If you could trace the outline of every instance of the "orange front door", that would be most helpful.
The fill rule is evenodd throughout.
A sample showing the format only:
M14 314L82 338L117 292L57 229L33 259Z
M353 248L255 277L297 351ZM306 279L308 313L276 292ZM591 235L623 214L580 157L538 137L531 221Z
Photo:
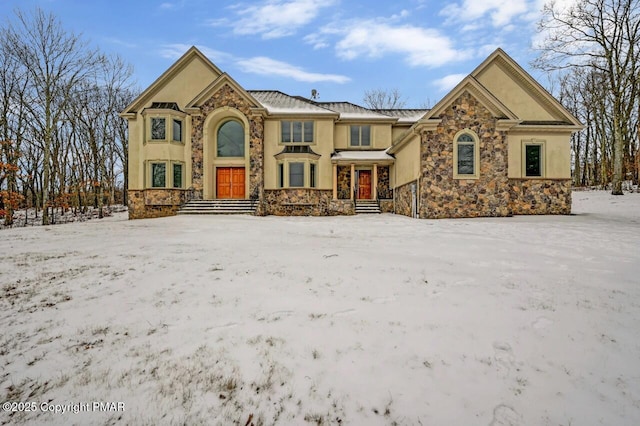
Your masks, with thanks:
M245 199L245 169L242 167L220 167L216 169L216 197L219 199Z
M361 170L358 173L358 199L371 199L371 171Z

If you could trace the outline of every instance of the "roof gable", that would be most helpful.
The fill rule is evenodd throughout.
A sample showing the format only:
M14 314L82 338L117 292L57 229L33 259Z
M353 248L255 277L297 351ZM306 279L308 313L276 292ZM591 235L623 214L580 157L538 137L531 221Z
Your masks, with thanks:
M505 105L518 116L520 120L530 122L551 122L562 123L575 126L582 126L578 119L570 112L539 83L508 55L501 49L497 49L470 74Z
M222 87L226 84L233 88L234 90L254 108L261 108L262 106L251 93L250 93L243 88L231 77L226 73L222 73L221 75L205 88L193 99L187 104L186 109L199 107L205 102Z
M466 91L470 93L497 118L512 120L516 120L519 118L511 111L498 99L484 87L472 76L467 76L453 89L430 110L424 115L420 122L423 122L432 119L438 119L443 112L461 95Z
M223 72L217 67L203 54L194 46L193 46L170 67L124 109L121 114L126 116L137 112L164 88L168 85L190 66L194 65L198 61L198 69L204 69L205 73L210 74L212 80L220 76ZM162 101L175 101L175 99L162 99Z

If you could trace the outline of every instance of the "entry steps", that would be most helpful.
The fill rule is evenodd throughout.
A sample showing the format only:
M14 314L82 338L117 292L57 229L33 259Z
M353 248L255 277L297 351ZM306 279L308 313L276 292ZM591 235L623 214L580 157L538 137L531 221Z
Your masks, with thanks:
M254 214L256 209L256 202L251 200L237 199L218 199L216 200L192 200L187 202L178 210L177 214L250 214Z
M375 200L357 200L355 210L356 214L380 214L381 212L378 202Z

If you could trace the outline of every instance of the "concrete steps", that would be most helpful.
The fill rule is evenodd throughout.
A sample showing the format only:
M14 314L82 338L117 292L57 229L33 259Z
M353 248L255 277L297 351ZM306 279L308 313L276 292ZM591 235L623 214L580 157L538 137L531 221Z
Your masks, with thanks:
M375 200L357 200L355 210L356 214L379 214L381 213L378 202Z
M180 214L196 214L200 215L207 214L254 214L256 209L256 202L251 200L220 199L218 200L191 200L184 204L177 213Z

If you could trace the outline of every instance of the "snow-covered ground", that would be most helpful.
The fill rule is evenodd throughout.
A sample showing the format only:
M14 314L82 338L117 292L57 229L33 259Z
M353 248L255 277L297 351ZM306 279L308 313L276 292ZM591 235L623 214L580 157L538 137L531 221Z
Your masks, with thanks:
M574 215L450 220L417 220L393 215L317 218L229 216L207 217L183 216L127 222L125 212L96 222L0 230L0 402L34 402L35 412L0 412L1 424L177 424L522 425L640 425L640 193L614 197L604 192L575 192ZM124 403L94 407L93 402ZM42 410L65 409L65 414Z

